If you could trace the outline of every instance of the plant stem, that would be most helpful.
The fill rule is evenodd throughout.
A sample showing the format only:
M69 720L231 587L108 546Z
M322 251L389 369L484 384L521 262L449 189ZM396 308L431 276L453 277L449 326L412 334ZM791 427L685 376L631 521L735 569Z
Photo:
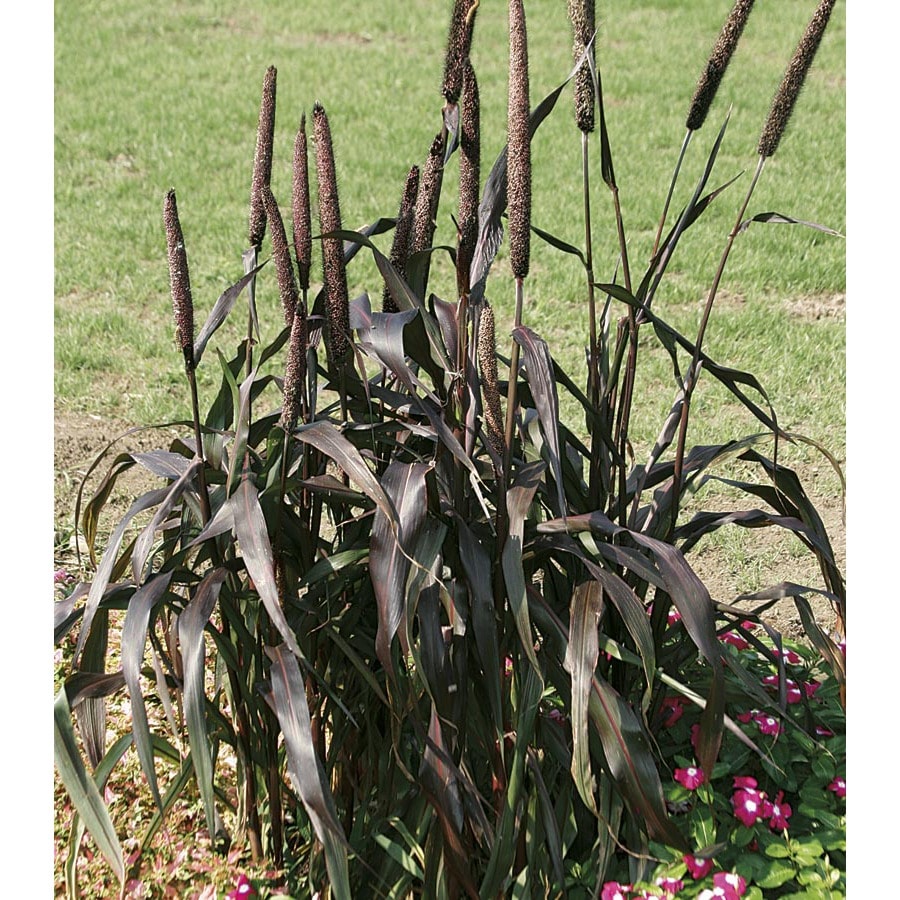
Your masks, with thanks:
M672 500L669 534L674 530L678 515L683 475L684 456L691 398L699 376L698 369L702 353L702 344L709 321L714 300L731 250L755 188L763 169L766 157L760 155L754 175L734 225L729 235L709 292L702 317L691 363L685 378L684 398L682 405L678 439L673 471Z

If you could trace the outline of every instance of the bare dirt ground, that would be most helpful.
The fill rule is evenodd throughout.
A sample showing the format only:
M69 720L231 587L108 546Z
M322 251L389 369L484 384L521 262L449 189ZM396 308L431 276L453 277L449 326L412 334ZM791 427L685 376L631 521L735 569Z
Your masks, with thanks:
M724 542L701 544L690 554L689 561L716 600L731 603L738 595L786 580L816 588L824 584L815 562L794 537L775 529L735 529L735 534ZM57 411L55 419L55 467L54 471L56 550L57 564L67 566L78 578L75 555L74 512L78 487L98 454L107 444L130 430L126 424L96 416ZM827 528L840 572L846 572L846 547L842 500L835 492L836 477L824 460L804 466L798 472ZM168 446L177 431L152 429L136 431L117 441L103 462L91 473L83 502L89 498L117 453L146 451ZM137 493L159 485L136 465L120 479L118 492L112 496L106 522L111 525ZM787 599L780 601L765 613L765 619L788 638L802 638L804 632L793 600ZM834 611L826 599L814 595L809 599L820 625L830 632L835 624ZM715 508L716 497L703 508Z

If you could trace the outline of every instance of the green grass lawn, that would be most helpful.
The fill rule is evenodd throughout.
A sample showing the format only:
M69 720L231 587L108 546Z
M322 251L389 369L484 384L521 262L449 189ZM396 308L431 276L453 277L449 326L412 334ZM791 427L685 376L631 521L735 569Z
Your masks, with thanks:
M133 424L184 417L188 401L173 333L161 206L167 188L176 187L189 258L197 318L201 322L221 291L240 276L260 88L267 65L279 68L273 189L288 219L293 141L300 118L319 99L326 107L333 128L345 228L395 213L408 166L422 162L441 121L440 85L450 4L424 0L357 2L139 4L108 1L57 5L55 12L55 393L58 412L91 413ZM842 454L844 445L844 316L817 317L804 311L845 292L845 241L800 226L755 224L735 245L705 346L716 360L758 375L787 427L804 431ZM632 268L638 279L650 252L695 82L731 5L727 0L693 0L689 3L620 1L598 4L598 59ZM694 137L673 207L684 204L730 105L731 119L712 185L743 175L684 238L655 304L656 312L692 336L721 251L756 162L756 143L772 97L813 6L810 2L784 1L755 8L705 127ZM749 213L771 210L845 230L845 11L838 4L783 143L764 171ZM533 224L575 244L582 244L580 146L568 90L533 140ZM525 318L569 369L580 372L587 325L582 275L577 260L533 239ZM481 0L472 54L481 89L483 178L505 142L507 61L506 3ZM527 4L532 106L561 82L571 67L570 33L564 2ZM671 367L648 331L636 438L651 441L672 398ZM692 443L756 429L745 413L731 414L727 399L708 377L696 396ZM610 193L599 178L599 142L592 143L595 272L602 281L613 278L618 254ZM491 298L502 327L512 322L513 288L503 247L496 263ZM445 177L436 243L455 243L456 160ZM380 282L368 255L361 252L350 269L352 292L380 295ZM260 287L264 326L281 326L273 276ZM438 260L431 288L450 299L454 284L449 265ZM245 324L241 314L213 340L229 354ZM201 390L219 379L212 356L201 372Z

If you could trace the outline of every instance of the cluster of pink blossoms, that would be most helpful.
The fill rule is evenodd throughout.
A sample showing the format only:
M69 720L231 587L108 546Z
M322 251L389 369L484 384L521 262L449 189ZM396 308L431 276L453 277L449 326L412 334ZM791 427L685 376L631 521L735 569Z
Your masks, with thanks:
M818 682L805 682L799 685L794 681L790 679L786 679L786 700L788 704L795 704L800 702L805 693L806 699L812 699L817 691L822 685ZM771 675L763 677L763 684L777 690L779 687L779 679L777 675Z
M601 900L673 900L684 887L684 882L678 879L668 878L659 878L656 882L656 890L641 890L635 893L631 885L612 881L604 883L601 894ZM746 891L746 882L744 878L732 872L716 872L713 876L713 887L705 889L698 895L698 900L738 900ZM713 868L713 860L701 860L686 854L684 860L692 877L696 880L706 877Z
M778 792L773 802L769 800L764 792L758 790L756 780L751 777L742 776L734 778L733 786L735 790L731 800L735 815L746 827L752 827L758 821L768 819L769 828L776 832L788 829L788 820L792 813L791 806L783 801L783 791Z

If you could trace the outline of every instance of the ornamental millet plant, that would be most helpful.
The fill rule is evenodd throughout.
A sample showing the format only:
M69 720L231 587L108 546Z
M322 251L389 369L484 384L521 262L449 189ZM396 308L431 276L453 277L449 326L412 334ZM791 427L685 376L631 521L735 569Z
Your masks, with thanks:
M448 54L439 132L421 169L407 158L402 196L383 198L391 215L354 233L342 224L331 132L321 103L311 109L324 287L310 299L312 239L305 114L295 135L291 192L292 246L268 176L260 175L263 221L250 236L254 265L220 297L196 341L183 237L172 191L163 210L178 343L190 380L208 341L258 271L274 284L251 337L218 361L222 379L202 420L193 386L194 440L177 438L166 450L118 456L84 511L83 529L93 546L97 522L121 470L136 463L165 476L168 486L140 497L132 509L160 508L130 547L123 544L131 512L113 530L83 609L59 608L59 635L81 622L82 642L99 643L110 611L124 611L123 668L133 710L147 692L174 712L159 728L139 719L109 754L135 744L149 782L157 766L172 765L175 776L156 797L160 818L188 784L200 794L206 829L221 848L233 839L303 875L297 893L328 890L336 900L369 894L485 897L574 894L578 868L597 897L607 870L621 863L621 895L652 890L624 886L628 864L647 866L647 853L671 853L682 870L663 882L671 894L685 871L712 873L709 841L700 841L665 797L708 796L720 774L725 695L754 698L740 708L771 711L757 682L723 682L746 642L720 637L745 626L729 604L715 602L684 557L694 542L727 521L681 521L671 541L658 522L672 479L671 461L629 464L628 408L621 405L642 295L632 293L598 76L580 80L575 126L582 138L599 131L603 178L613 192L623 286L602 284L607 305L628 304L618 335L607 334L612 314L597 317L593 369L603 415L536 334L522 324L530 252L531 214L530 134L548 114L568 81L531 110L523 0L509 2L508 144L480 185L481 116L470 39L476 1L454 3ZM119 690L114 672L74 671L55 709L62 774L90 831L120 875L116 829L65 725L84 693ZM504 209L517 296L504 423L494 312L485 283L499 244ZM442 175L459 150L456 272L426 276L437 223ZM356 251L371 251L380 273L376 285L350 303L346 267ZM802 819L792 786L773 781L769 829ZM590 426L590 444L560 417L558 390L567 390ZM257 146L274 122L274 66L265 79ZM708 474L734 450L730 436L687 471ZM592 4L570 5L582 47L593 37ZM771 751L752 716L740 750ZM838 767L820 777L829 803L844 790ZM721 799L723 830L736 827L731 784ZM694 345L655 317L661 344ZM828 535L813 522L802 529L828 552ZM455 146L446 106L458 104L459 143ZM268 231L273 265L255 266ZM709 362L706 370L727 385L730 371ZM755 434L744 445L755 453L768 439ZM380 249L393 223L390 254Z

